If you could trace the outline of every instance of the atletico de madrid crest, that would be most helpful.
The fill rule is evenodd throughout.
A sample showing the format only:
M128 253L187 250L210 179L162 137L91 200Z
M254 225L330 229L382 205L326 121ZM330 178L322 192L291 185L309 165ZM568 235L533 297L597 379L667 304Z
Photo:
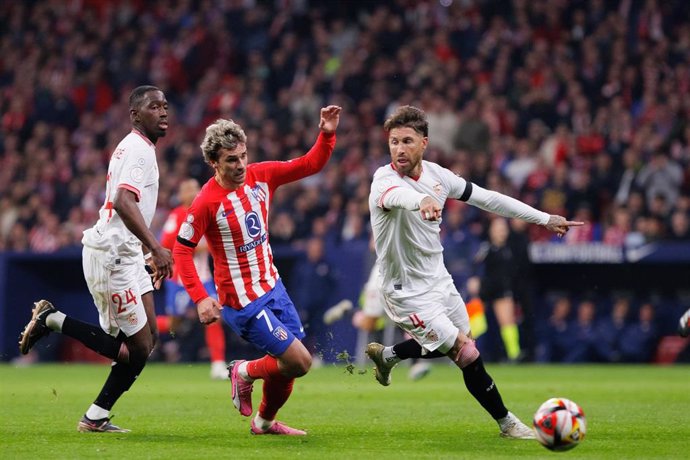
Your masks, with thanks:
M288 336L287 332L282 326L278 326L277 328L273 330L273 335L280 340L283 341L287 340Z
M258 185L257 185L251 188L252 197L253 195L254 199L261 202L261 201L265 201L266 197L266 194L262 187Z

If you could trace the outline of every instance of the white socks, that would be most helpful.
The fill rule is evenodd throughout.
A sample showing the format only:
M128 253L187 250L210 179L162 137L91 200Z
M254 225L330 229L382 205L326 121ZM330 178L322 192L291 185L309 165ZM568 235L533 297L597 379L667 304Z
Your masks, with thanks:
M98 406L93 403L89 408L86 413L86 417L91 420L97 420L109 417L109 411Z
M392 346L384 347L384 348L382 352L382 358L388 366L393 366L401 361L394 352Z
M244 361L237 366L237 370L240 377L247 382L252 382L255 380L254 379L250 377L247 370L248 362Z
M268 429L272 426L273 422L272 420L266 420L264 419L257 413L254 420L256 426L263 431L264 431Z
M53 331L58 332L62 332L62 327L66 317L66 315L59 311L49 314L46 318L46 325ZM102 418L104 417L99 417Z

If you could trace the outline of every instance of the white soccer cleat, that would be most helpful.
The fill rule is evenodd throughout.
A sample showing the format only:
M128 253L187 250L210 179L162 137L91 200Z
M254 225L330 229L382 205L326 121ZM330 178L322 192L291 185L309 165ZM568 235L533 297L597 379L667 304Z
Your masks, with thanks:
M353 309L353 304L349 299L344 299L339 302L326 310L323 315L323 321L325 325L330 325L343 318L346 313Z
M515 415L510 412L508 412L507 416L498 421L501 432L500 433L500 437L515 439L536 439L535 435L533 430L518 419Z

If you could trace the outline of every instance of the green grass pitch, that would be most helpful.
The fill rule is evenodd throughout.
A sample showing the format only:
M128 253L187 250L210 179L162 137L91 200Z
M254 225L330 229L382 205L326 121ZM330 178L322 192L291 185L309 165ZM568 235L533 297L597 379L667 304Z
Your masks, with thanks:
M154 364L147 367L135 385L114 407L115 423L133 430L127 434L85 434L76 432L77 421L95 397L108 371L108 366L82 365L40 365L24 368L0 365L0 458L113 458L207 459L218 458L261 459L434 459L553 458L622 459L688 458L690 442L690 368L686 366L664 367L642 366L522 366L487 365L502 393L507 406L527 423L541 402L553 396L568 397L581 405L586 413L588 428L586 439L571 452L550 453L535 441L506 440L499 437L497 426L466 391L459 370L439 363L428 377L415 383L406 379L407 367L396 368L391 387L380 387L369 370L327 365L298 380L291 398L279 414L279 420L310 431L307 437L250 436L248 419L241 417L231 405L229 383L209 380L207 365L180 365ZM262 382L256 382L253 407L258 407Z

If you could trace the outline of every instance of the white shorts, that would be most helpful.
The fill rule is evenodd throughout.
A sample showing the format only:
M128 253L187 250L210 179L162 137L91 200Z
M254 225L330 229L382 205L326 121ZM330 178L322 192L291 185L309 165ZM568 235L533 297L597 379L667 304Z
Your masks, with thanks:
M385 294L385 309L390 318L400 327L411 335L428 352L438 350L443 353L447 353L454 345L459 332L470 335L469 317L464 302L453 283L452 278L448 277L438 283L429 291L421 295L413 296L397 296L395 291Z
M131 263L120 263L119 258L112 263L106 252L84 246L82 254L82 260L84 276L89 289L99 313L99 320L101 328L107 333L113 336L117 336L121 330L128 337L135 334L147 325L147 317L141 296L153 290L151 279L145 269L143 255L140 261L136 260Z
M376 318L384 316L385 314L384 306L386 302L381 287L381 277L378 268L378 262L372 268L369 279L364 286L360 303L361 303L362 311L366 316Z

